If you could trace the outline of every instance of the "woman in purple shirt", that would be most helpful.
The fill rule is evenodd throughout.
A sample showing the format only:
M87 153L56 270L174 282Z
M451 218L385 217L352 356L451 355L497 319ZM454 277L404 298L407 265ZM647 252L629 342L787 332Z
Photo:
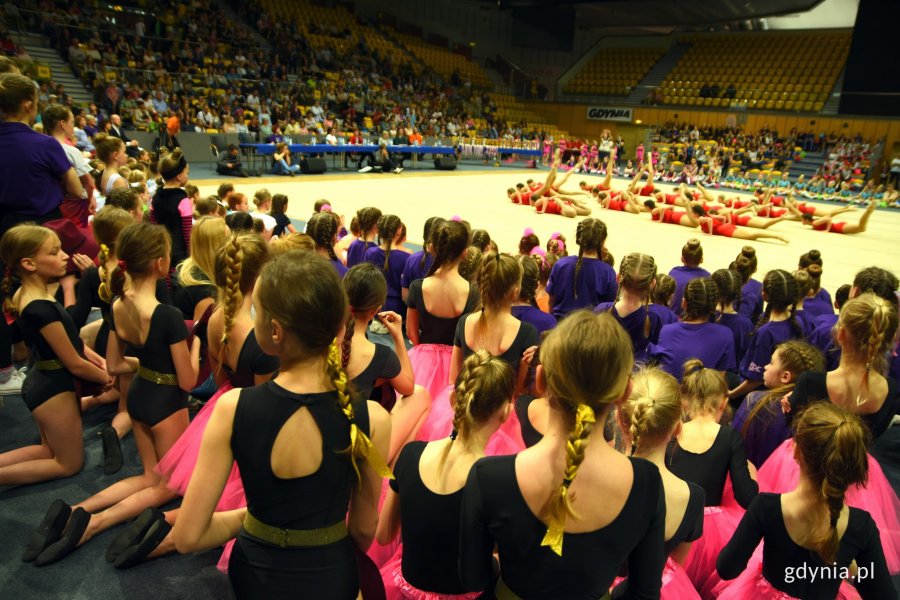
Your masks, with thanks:
M402 240L402 223L397 215L382 215L377 224L379 245L366 250L363 260L377 266L384 272L388 285L387 298L382 309L386 311L394 311L405 319L406 313L406 306L402 299L401 276L408 260L410 255L403 251L391 250Z
M703 261L703 251L700 240L696 238L692 238L683 246L681 259L683 264L670 270L669 275L676 281L676 288L670 304L670 309L680 316L682 312L682 301L687 284L695 278L710 278L710 273L699 266Z
M616 276L613 268L600 259L607 234L606 225L600 219L586 218L579 222L576 231L576 242L579 247L578 257L569 256L559 259L553 266L546 289L550 298L549 303L553 316L559 320L571 312L580 308L593 307L600 303L614 301L617 289Z

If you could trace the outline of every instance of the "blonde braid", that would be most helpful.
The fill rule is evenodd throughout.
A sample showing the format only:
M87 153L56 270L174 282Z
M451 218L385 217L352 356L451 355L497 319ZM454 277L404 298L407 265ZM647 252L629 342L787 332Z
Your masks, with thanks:
M575 413L575 424L567 439L566 452L566 467L563 480L556 495L550 499L548 529L541 543L542 546L549 546L553 552L560 556L562 555L564 526L568 515L577 516L571 504L568 490L576 475L578 469L584 458L584 454L596 416L594 410L586 404L580 403L575 407L570 407Z
M377 474L382 477L393 478L392 473L373 445L368 435L359 428L355 421L350 391L350 383L346 373L341 366L341 353L337 339L335 338L329 348L329 352L326 364L326 370L337 391L339 406L350 423L350 445L346 451L349 452L351 463L361 485L362 481L359 466L359 461L367 461Z
M872 316L866 351L866 368L856 401L857 407L863 404L868 400L869 394L869 378L874 364L878 359L878 355L885 338L884 324L886 318L885 311L886 305L882 299L875 298L875 305Z
M219 360L220 370L225 361L231 332L233 328L238 310L244 300L240 287L243 258L243 249L237 236L232 236L226 243L224 256L225 260L225 286L220 291L220 303L223 309L224 323Z
M632 456L638 447L641 436L647 433L648 428L646 418L652 411L655 401L652 397L647 400L641 400L633 403L633 409L629 417L631 424L629 429L629 433L631 438L631 452Z
M100 280L100 285L98 289L98 295L104 302L108 303L112 300L112 295L107 281L108 275L106 264L109 258L110 250L106 244L100 244L98 256L98 273Z

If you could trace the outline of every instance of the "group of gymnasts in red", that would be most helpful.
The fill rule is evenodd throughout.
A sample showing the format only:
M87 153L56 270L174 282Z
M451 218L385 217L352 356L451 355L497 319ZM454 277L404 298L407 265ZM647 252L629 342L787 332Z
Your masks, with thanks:
M723 194L715 195L698 183L690 191L683 182L668 193L654 186L652 165L645 163L626 188L618 190L611 189L612 168L608 168L604 180L598 184L580 183L578 189L565 189L564 185L573 172L579 171L581 163L568 171L557 182L558 156L543 184L530 179L507 190L508 199L515 204L534 206L537 213L562 215L570 218L591 215L591 200L597 201L602 208L636 214L650 213L652 221L699 229L708 234L747 240L774 239L789 243L784 236L765 231L777 223L787 220L797 221L817 231L851 234L864 232L875 206L874 202L868 205L857 224L832 220L839 214L856 210L849 206L830 208L795 200L792 192L785 196L775 195L773 190L757 190L752 199L737 197L728 198ZM608 160L613 164L616 155L611 154Z

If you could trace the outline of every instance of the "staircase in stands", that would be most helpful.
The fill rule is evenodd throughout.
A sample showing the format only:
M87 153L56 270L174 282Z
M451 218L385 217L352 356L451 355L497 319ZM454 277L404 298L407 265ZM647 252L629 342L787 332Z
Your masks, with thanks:
M676 42L669 50L653 67L632 91L630 95L625 99L624 104L629 106L642 104L649 94L651 90L658 87L679 61L690 48L691 44L687 42Z
M93 95L75 75L67 62L56 50L52 48L47 38L41 35L30 33L17 33L12 36L14 41L25 49L31 58L37 62L49 65L51 72L51 79L55 85L63 84L66 91L73 99L76 105L86 105L94 100Z

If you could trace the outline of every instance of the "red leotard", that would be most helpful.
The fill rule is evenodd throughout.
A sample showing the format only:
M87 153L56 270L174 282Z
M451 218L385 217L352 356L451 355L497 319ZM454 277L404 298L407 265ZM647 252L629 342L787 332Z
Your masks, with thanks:
M713 221L713 235L717 235L727 237L732 237L733 234L737 227L736 225L727 223L722 223L717 221Z
M652 183L650 183L639 189L639 195L644 196L651 196L655 188Z
M528 187L533 192L535 192L544 186L541 184L535 183Z
M844 227L846 223L844 222L832 222L831 230L830 231L834 233L844 234Z
M787 212L787 209L777 209L769 208L768 211L768 216L771 218L777 218L783 215Z
M738 225L743 226L747 226L753 216L747 215L734 215L733 218L733 222Z
M610 199L608 202L607 207L609 210L624 211L626 206L627 202L623 200L618 200Z
M800 202L795 205L798 210L802 213L806 214L815 215L816 209L814 206L810 206L805 202Z
M680 225L682 217L686 215L687 213L683 211L675 211L671 209L667 209L664 213L663 218L663 222L671 224Z
M665 194L664 197L665 199L665 203L671 205L675 205L680 197L680 194Z
M606 191L610 190L610 186L604 183L602 183L597 185L597 187L602 191Z
M752 204L752 202L748 200L742 200L739 198L734 198L725 201L725 205L732 208L737 209L743 208Z
M552 214L561 215L562 213L560 205L553 199L549 199L546 203L544 207L544 214Z
M783 197L779 196L772 196L770 200L773 205L778 206L782 206L784 199Z
M609 196L611 199L615 199L619 197L622 193L622 191L620 190L609 190Z

